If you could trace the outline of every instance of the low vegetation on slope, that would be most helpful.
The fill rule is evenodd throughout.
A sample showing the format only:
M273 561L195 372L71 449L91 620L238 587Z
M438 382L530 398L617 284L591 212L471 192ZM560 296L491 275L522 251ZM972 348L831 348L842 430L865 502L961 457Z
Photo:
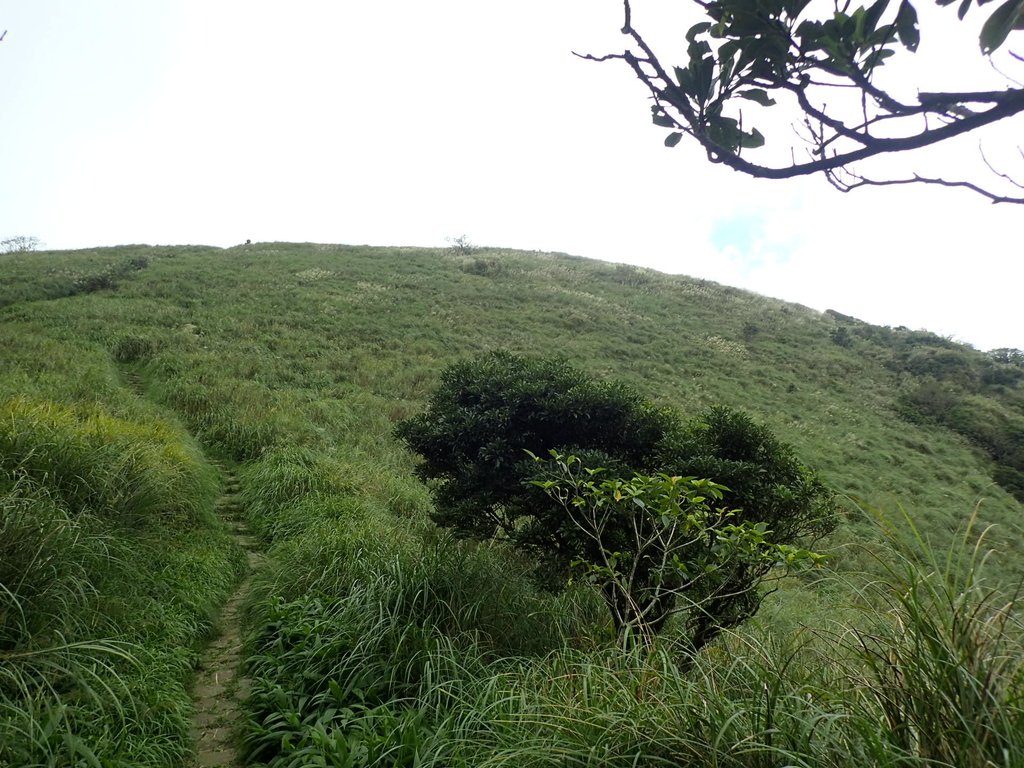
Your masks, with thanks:
M239 571L239 562L211 515L218 479L196 444L169 414L145 403L122 386L105 350L96 346L62 342L40 329L21 329L0 339L5 365L0 380L0 766L64 765L149 766L181 764L189 755L190 702L187 691L194 648L209 630L214 609Z
M1024 576L1018 501L1012 497L1014 455L984 443L990 432L963 424L999 425L999 439L1014 446L1022 382L1003 375L1017 362L994 359L999 384L957 383L964 419L919 408L929 380L953 386L913 356L946 347L985 374L984 354L922 334L873 327L705 282L556 255L268 244L226 249L129 247L88 252L18 254L0 261L3 434L3 524L23 542L4 554L0 598L0 725L11 764L187 764L187 676L195 642L208 630L212 608L236 577L239 562L210 514L217 481L202 451L238 462L247 515L271 556L247 607L252 688L241 736L252 765L339 765L1018 765L1024 753L1020 623L1003 594ZM393 435L395 423L422 412L448 364L494 350L561 355L595 379L624 381L652 401L690 416L719 405L741 410L767 426L844 498L841 526L828 542L828 567L818 578L790 578L767 600L756 622L726 634L681 668L671 630L650 650L619 649L600 598L580 584L556 593L536 589L532 560L504 545L456 541L433 527L429 492L413 475L415 460ZM975 558L970 545L989 525L980 552ZM881 529L864 510L886 510Z

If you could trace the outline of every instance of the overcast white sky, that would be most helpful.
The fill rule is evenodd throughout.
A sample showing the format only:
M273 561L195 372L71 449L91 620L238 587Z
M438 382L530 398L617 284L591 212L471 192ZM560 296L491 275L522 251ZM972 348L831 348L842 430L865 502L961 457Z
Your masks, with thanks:
M925 328L986 348L1024 346L1020 309L1024 280L1020 206L994 206L965 192L913 187L863 190L842 196L821 180L757 181L709 164L691 147L663 148L665 130L652 126L644 91L622 64L584 62L570 53L622 50L620 0L278 0L0 0L0 147L0 237L36 236L50 249L134 243L234 245L247 239L358 244L444 246L446 238L465 234L475 244L557 251L712 279L821 309L832 308L875 323ZM991 7L959 26L951 9L940 10L938 36L926 36L905 89L979 88L1006 87L977 54L975 28ZM1024 132L1018 119L944 149L919 169L953 176L976 165L979 139L990 155L1012 156ZM688 8L678 0L635 0L634 21L673 62L681 58ZM1005 68L1024 80L1024 66Z

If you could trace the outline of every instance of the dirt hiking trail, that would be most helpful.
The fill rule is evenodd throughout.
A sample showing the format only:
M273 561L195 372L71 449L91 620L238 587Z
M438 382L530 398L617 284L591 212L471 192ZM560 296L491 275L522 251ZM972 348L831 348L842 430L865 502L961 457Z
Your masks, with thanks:
M243 519L242 508L238 499L239 487L237 476L231 467L219 463L224 479L224 491L218 502L218 511L234 538L247 552L249 572L223 607L217 625L219 632L202 653L195 677L192 696L195 704L195 717L192 732L196 747L196 765L205 768L239 768L242 764L237 744L237 726L241 720L241 704L247 693L247 681L241 677L239 669L242 650L240 611L251 584L253 573L263 561L258 542Z

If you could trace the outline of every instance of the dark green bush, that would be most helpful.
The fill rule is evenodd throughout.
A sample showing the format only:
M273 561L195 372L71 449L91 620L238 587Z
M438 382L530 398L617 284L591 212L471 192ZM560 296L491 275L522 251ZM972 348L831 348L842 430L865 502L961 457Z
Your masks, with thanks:
M685 426L673 411L657 408L626 385L596 381L563 361L494 353L447 368L426 412L399 424L397 434L424 459L417 472L432 484L436 504L435 521L465 537L505 539L536 556L549 588L563 584L574 561L597 562L604 550L631 548L630 520L610 518L596 537L575 525L565 506L529 482L547 477L530 455L545 456L551 451L576 455L587 469L603 468L608 476L627 478L639 471L710 479L728 486L723 506L736 510L735 523L762 524L774 543L785 544L826 533L836 524L832 493L765 427L726 408L716 408ZM723 568L721 580L707 579L706 604L707 611L695 615L689 632L698 648L723 629L741 622L757 611L760 600L756 587L771 567ZM668 613L651 624L657 631Z
M674 414L652 406L626 385L598 382L560 360L522 357L500 352L451 366L442 373L441 382L425 413L399 423L395 433L425 459L416 471L421 478L435 481L436 523L477 538L491 538L501 531L514 536L523 517L536 517L536 504L544 505L544 495L524 485L535 471L527 450L541 455L553 448L567 452L591 451L629 467L648 467L654 460L658 444L677 426Z
M501 275L504 271L504 266L500 260L496 258L477 258L463 263L460 268L464 273L486 277L495 277Z

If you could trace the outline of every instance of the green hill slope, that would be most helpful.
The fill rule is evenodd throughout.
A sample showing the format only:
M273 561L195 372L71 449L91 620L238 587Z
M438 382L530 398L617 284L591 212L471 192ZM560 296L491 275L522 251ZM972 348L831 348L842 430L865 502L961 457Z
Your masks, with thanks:
M597 375L625 379L651 398L686 411L718 403L741 408L765 422L844 493L874 508L904 505L927 529L952 530L981 497L985 520L1008 525L1020 523L1020 505L992 479L997 468L983 444L928 413L908 420L907 400L963 388L941 378L942 364L924 365L939 352L980 366L988 357L929 334L880 329L712 283L564 256L494 251L463 255L427 250L269 244L228 249L131 247L65 254L35 254L5 259L1 302L9 337L23 330L70 342L82 341L108 349L113 356L138 356L170 405L187 398L191 380L205 381L207 402L180 409L212 440L240 459L255 456L271 445L300 441L324 444L339 438L317 412L323 403L356 394L389 421L419 410L440 369L455 358L494 348L564 356ZM991 419L1023 418L1024 390L1019 379L995 392L967 392L947 397L974 398ZM230 428L253 434L226 435L214 416L230 402L241 407ZM58 301L29 301L38 298L77 294Z
M877 540L859 506L896 515L902 507L926 537L946 547L976 507L981 525L993 524L994 567L1008 585L1024 577L1020 495L1024 468L1024 367L1014 354L988 355L923 332L880 328L708 282L560 255L489 250L472 253L418 249L258 243L229 249L129 246L89 251L20 254L0 259L1 404L24 399L71 408L102 406L129 423L157 420L189 431L213 457L240 462L251 522L280 557L264 577L251 610L254 622L285 621L268 606L324 589L324 578L343 578L337 560L356 534L412 552L429 532L427 491L410 476L413 460L392 437L393 423L421 410L442 369L453 360L492 349L563 356L596 376L626 380L652 400L689 412L717 403L739 408L768 425L847 499L847 519L829 546L836 571L868 567L868 550L850 544ZM285 563L310 562L324 572L290 572ZM540 630L522 629L544 651ZM347 520L344 536L328 526Z

